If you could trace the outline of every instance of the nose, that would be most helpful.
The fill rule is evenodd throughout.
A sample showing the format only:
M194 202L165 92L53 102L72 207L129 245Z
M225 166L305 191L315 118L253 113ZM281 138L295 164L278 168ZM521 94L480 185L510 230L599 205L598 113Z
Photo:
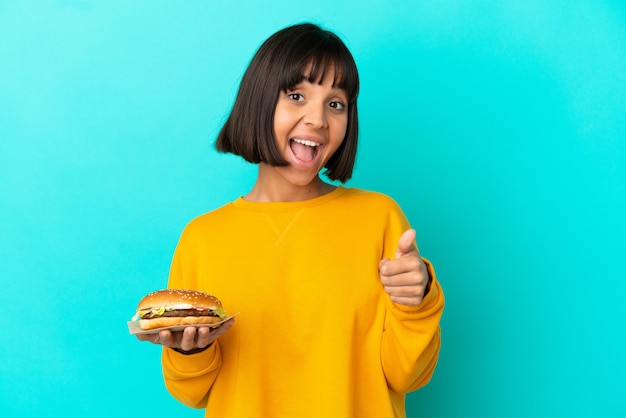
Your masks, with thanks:
M312 103L306 107L304 117L304 122L308 125L315 128L323 128L327 127L327 120L326 109L323 104L316 103Z

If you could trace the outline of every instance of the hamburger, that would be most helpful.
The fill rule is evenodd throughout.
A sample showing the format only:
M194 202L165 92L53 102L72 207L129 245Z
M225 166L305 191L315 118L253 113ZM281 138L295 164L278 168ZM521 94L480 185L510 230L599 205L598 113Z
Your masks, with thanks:
M219 299L210 294L194 290L182 289L164 289L149 293L141 299L138 305L136 314L132 320L138 321L141 329L146 330L164 327L187 325L210 325L224 320L228 317Z

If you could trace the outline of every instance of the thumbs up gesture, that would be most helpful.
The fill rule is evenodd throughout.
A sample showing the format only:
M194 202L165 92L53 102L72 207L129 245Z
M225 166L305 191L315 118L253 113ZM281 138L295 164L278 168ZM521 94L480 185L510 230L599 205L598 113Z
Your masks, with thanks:
M391 260L387 258L383 259L379 262L379 269L380 279L385 291L389 294L392 301L399 304L410 306L416 306L420 304L425 294L429 278L427 269L414 243L416 233L414 229L409 229L402 234L399 240L394 259Z

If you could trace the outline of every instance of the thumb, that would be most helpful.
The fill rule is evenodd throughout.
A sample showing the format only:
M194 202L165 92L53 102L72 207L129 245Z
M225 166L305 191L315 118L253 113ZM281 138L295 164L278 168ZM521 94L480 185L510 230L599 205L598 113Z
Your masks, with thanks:
M412 228L405 231L401 236L399 240L395 255L395 259L400 258L414 251L417 252L416 246L415 248L414 243L416 236L416 231Z

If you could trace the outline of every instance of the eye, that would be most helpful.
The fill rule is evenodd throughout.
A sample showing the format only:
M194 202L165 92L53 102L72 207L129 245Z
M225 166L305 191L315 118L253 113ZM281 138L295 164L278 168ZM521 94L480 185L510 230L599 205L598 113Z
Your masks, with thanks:
M332 101L334 102L330 102L329 106L334 109L339 110L344 110L346 106L345 105L343 102L337 101Z
M287 95L290 99L295 101L299 101L303 100L303 98L302 94L298 93L288 93Z

